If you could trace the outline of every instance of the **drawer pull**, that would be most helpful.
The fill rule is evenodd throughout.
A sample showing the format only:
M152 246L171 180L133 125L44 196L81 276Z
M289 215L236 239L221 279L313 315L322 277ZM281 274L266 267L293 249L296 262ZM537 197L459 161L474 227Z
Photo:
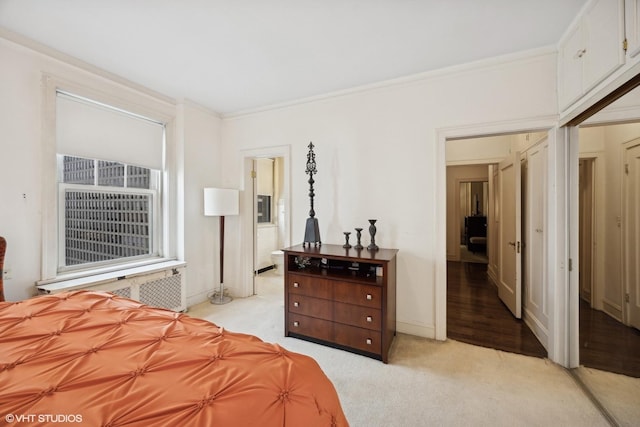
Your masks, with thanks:
M298 288L299 287L299 283L298 282L294 282L293 285L294 288Z
M293 324L294 327L298 327L299 326L299 322L298 321L294 321Z
M373 319L372 320L372 316L367 316L366 319L367 322L371 323Z
M367 345L371 345L372 344L372 340L368 338L367 340L366 338L366 343Z
M372 296L371 294L367 294L366 297L367 300L372 300Z
M294 307L299 307L299 301L298 303L297 301L293 303Z

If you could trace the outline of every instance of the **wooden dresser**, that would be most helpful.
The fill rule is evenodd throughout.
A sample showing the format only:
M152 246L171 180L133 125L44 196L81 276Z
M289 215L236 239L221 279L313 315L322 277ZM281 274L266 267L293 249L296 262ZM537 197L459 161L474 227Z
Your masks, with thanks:
M375 358L387 363L388 352L396 332L396 249L380 249L376 251L345 249L341 246L325 244L317 247L300 245L284 249L285 287L285 335L315 342Z

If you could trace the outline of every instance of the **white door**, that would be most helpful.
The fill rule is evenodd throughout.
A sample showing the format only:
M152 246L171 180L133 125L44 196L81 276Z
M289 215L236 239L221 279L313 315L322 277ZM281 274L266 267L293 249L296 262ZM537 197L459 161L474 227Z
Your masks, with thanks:
M500 219L499 226L499 263L498 292L501 299L516 318L522 318L521 245L521 172L520 153L518 152L500 163L498 178Z
M628 321L631 326L640 329L640 145L636 145L626 149L625 164L624 194L626 207L625 218L624 248L625 254L625 274L626 290L628 294Z

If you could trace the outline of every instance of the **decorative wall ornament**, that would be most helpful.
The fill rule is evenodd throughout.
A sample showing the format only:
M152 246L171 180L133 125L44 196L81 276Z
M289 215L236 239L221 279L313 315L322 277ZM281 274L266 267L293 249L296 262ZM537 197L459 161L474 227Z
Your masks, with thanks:
M373 219L369 219L370 226L369 227L369 231L371 238L371 242L369 246L366 248L370 251L376 251L380 248L376 245L375 240L375 235L377 231L375 224L377 220Z
M309 175L309 179L308 181L310 188L309 192L310 202L310 206L309 217L306 222L305 234L303 244L303 246L308 245L309 247L313 243L314 246L319 246L321 243L318 221L315 217L314 204L314 197L315 195L313 187L314 182L313 175L317 173L315 157L313 150L314 146L312 142L308 146L309 150L307 157L306 168L305 173Z

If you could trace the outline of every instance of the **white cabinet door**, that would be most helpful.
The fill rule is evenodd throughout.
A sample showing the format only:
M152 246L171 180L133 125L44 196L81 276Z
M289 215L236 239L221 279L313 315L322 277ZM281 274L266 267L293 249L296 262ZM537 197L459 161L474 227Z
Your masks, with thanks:
M636 56L640 51L640 0L625 0L625 21L626 33L628 44L627 54L632 58Z
M563 40L559 47L559 104L562 110L571 104L583 95L582 73L584 50L583 32L581 26L575 26L567 35Z
M625 39L624 28L625 21L624 0L592 0L576 24L565 33L559 45L558 67L559 71L558 78L559 106L562 111L604 80L625 63L625 53L623 44Z
M624 64L625 54L623 45L624 39L624 0L598 0L586 11L583 21L583 27L586 51L582 58L584 63L583 75L584 93L590 90Z

